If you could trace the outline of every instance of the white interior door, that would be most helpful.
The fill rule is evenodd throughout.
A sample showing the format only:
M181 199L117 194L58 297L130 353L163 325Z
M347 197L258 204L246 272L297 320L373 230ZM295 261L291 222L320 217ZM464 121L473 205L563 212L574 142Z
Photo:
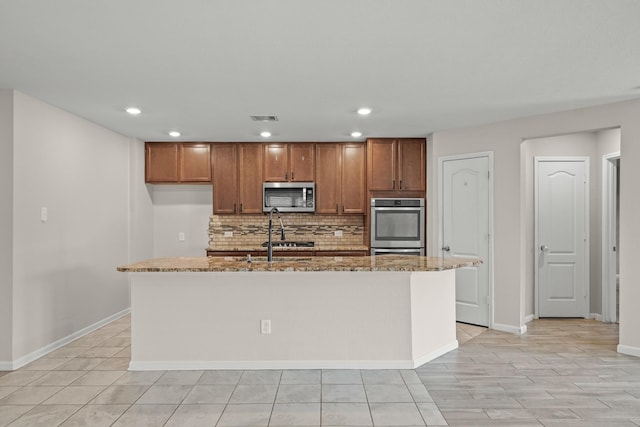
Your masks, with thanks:
M588 219L588 167L586 159L560 160L536 158L536 232L538 316L543 317L589 317L588 308L588 263L587 259Z
M489 282L490 266L490 254L489 231L490 227L489 156L478 157L447 160L442 161L442 207L441 211L442 231L442 255L479 259L484 262L478 266L456 269L456 320L463 322L489 327L490 311Z

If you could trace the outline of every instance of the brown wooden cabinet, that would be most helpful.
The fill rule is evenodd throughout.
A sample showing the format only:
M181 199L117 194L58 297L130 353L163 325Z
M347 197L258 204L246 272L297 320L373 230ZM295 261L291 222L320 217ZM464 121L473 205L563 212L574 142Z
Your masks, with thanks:
M285 182L289 181L294 182L313 181L315 170L314 147L314 143L269 143L263 145L264 182Z
M366 207L366 188L365 179L366 149L364 143L330 143L326 144L316 144L316 214L364 214Z
M426 188L426 141L422 138L390 139L385 138L381 139L368 139L368 179L369 191L418 192L424 192Z
M247 214L262 213L262 160L260 143L222 143L213 145L212 150L213 178L213 214L235 214L240 213Z
M224 144L213 144L211 151L213 175L213 214L233 214L237 213L238 207L238 177L237 154L237 145L231 143Z
M145 147L145 182L150 183L211 183L210 143L188 143L146 142Z
M262 213L262 184L263 168L261 146L256 143L243 143L238 145L239 163L239 176L238 180L239 186L238 196L239 204L239 213L244 214L255 214Z

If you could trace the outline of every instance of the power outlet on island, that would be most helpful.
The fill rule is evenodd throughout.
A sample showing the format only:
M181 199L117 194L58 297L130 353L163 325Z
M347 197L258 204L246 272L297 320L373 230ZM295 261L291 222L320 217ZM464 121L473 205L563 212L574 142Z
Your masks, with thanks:
M271 332L271 324L270 320L261 320L260 326L261 330L261 334L270 334Z
M224 233L224 237L233 237L233 232L231 231L225 231Z
M343 235L343 234L342 230L335 230L334 232L334 236L337 237L342 237Z

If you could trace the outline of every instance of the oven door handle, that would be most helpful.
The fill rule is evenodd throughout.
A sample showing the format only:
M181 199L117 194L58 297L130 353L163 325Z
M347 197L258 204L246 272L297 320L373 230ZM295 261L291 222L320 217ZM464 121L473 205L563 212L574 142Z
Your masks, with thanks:
M415 252L419 254L420 254L422 248L404 249L390 249L372 248L373 253L410 253Z
M372 211L410 211L421 212L423 207L371 207Z

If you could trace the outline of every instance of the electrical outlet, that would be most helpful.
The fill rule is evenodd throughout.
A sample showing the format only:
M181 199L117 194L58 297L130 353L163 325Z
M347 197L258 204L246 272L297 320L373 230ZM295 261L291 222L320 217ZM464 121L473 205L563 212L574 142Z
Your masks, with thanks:
M343 234L342 230L338 230L334 231L334 236L337 237L342 237L343 235Z
M41 220L43 223L47 221L48 219L48 210L46 207L42 207L41 210Z
M271 325L270 320L261 320L261 325L260 323L261 330L261 334L270 334L271 332Z
M224 237L233 237L233 232L231 231L225 231L224 233Z
M178 235L179 241L185 241L185 233L183 232L179 232L179 237Z

